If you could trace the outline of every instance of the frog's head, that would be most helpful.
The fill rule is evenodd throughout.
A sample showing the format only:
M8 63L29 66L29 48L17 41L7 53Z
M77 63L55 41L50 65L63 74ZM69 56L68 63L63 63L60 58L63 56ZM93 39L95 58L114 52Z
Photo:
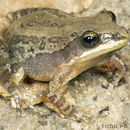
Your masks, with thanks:
M101 12L96 15L97 16L87 18L86 20L87 24L80 28L81 30L79 38L82 50L82 53L80 57L84 58L86 61L86 59L90 59L106 54L110 52L112 52L121 48L126 45L126 44L128 41L128 34L127 30L123 27L117 25L116 20L116 16L110 11L101 11ZM84 19L84 23L85 25L85 21Z

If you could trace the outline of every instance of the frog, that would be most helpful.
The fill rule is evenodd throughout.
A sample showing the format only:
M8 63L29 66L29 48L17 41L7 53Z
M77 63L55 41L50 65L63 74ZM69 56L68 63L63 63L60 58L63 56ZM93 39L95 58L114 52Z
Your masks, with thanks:
M106 10L101 11L95 15L91 16L78 16L71 14L66 13L62 11L56 9L46 8L26 8L28 9L23 9L9 13L7 17L8 17L10 23L8 27L4 28L2 33L3 41L0 45L0 95L10 99L11 101L11 105L16 108L25 107L43 102L47 107L53 110L63 117L68 118L74 117L78 113L75 102L71 102L68 95L67 86L68 82L75 78L81 73L95 66L102 65L108 61L111 57L115 51L120 49L126 45L128 41L128 34L127 30L123 27L118 25L116 21L116 16L112 11Z

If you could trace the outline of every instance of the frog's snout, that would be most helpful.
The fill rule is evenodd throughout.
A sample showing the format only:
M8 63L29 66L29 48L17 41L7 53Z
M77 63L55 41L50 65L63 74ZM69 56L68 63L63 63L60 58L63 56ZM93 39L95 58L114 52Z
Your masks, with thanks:
M128 31L125 27L121 27L120 35L125 38L128 39L129 35Z

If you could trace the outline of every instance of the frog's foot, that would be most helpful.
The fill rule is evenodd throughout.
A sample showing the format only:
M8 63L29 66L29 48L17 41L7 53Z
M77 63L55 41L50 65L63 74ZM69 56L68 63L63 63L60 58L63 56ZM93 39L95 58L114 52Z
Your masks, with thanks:
M100 66L96 66L96 70L97 69L103 72L110 72L116 69L121 73L125 81L128 83L128 76L126 67L123 63L117 56L113 55L110 60L106 63Z

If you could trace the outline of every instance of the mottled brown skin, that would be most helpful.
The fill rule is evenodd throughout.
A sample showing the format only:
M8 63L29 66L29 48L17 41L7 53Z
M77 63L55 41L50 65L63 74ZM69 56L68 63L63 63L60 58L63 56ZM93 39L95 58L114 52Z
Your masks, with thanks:
M8 16L11 22L8 28L3 31L4 42L6 42L5 46L1 44L0 55L0 88L4 88L5 93L9 93L5 96L12 96L14 100L16 94L19 98L19 101L17 101L20 105L26 103L33 105L42 101L50 108L54 110L59 114L64 117L69 117L73 116L77 113L73 104L69 103L66 97L66 85L70 80L74 78L82 72L92 67L105 62L111 56L111 52L121 48L127 43L128 36L127 31L123 28L117 25L114 17L111 12L107 11L103 11L92 17L76 17L58 10L45 8L31 8L17 11L12 13ZM82 34L89 30L96 33L100 38L96 46L92 48L85 48L82 43L81 38ZM115 47L113 43L110 48L103 49L100 45L108 44L108 40L111 43L111 41L119 44ZM31 98L22 96L26 93L32 94ZM110 37L106 39L106 34L110 36ZM38 95L42 93L43 98ZM97 53L96 51L97 49L101 50ZM20 103L20 100L22 100L25 102ZM26 88L33 89L30 91ZM34 95L36 98L32 100ZM119 42L122 40L123 44ZM46 89L43 89L45 85ZM27 80L29 77L30 81Z

